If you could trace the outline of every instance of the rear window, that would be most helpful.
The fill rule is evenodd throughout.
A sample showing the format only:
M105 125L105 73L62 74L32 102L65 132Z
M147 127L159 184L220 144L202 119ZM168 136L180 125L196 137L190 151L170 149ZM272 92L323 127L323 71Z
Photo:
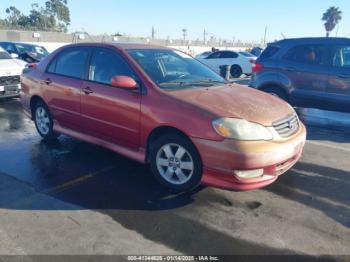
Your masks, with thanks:
M85 67L89 53L89 48L72 48L67 50L62 51L51 63L48 68L48 73L53 73L69 77L78 78L83 78L85 71Z
M280 47L278 46L271 45L267 47L260 56L260 59L265 59L270 58L276 54L280 49Z
M252 54L247 52L240 52L238 53L246 57L256 57Z

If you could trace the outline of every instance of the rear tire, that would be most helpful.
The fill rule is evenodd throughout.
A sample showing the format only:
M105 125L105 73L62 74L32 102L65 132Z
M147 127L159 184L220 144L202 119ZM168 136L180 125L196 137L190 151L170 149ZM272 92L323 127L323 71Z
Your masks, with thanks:
M40 101L38 101L35 105L33 109L33 117L36 128L39 134L45 141L49 141L57 139L60 135L54 131L53 128L53 121L50 113L48 108L44 102Z
M172 133L161 136L150 146L150 163L152 172L159 183L168 188L180 192L189 191L199 186L202 176L202 162L197 150L191 142L186 138L177 134Z
M242 74L242 69L241 67L237 65L233 65L231 68L231 76L234 78L239 78Z

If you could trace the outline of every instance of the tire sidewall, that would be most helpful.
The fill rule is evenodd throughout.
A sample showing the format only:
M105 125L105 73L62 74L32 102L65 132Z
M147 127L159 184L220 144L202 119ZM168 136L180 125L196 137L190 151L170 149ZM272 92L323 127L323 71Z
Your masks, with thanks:
M190 140L184 137L180 136L176 134L172 135L165 135L156 140L150 147L150 157L149 157L151 169L154 176L159 183L168 188L176 191L181 192L189 191L199 186L202 178L203 168L201 159L199 154L197 150ZM189 181L183 184L177 185L178 184L173 184L165 180L161 175L158 170L156 162L157 155L159 150L165 145L171 143L180 145L186 149L191 156L193 161L194 166L194 170L192 176Z
M33 112L34 117L34 121L37 131L41 137L45 140L51 140L57 138L58 135L53 131L53 122L52 117L48 108L45 103L44 103L40 101L35 104L35 106ZM41 133L40 129L38 127L36 116L37 109L40 108L40 107L44 109L46 112L48 116L50 121L49 126L49 132L46 134Z
M233 65L231 68L231 72L230 72L232 77L234 78L238 78L243 74L242 69L241 67L237 65ZM234 69L236 69L239 74L235 75L234 73Z

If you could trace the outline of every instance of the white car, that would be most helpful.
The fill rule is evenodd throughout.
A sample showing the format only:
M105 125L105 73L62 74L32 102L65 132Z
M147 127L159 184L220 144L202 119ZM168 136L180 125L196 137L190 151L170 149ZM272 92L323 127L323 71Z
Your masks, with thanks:
M197 59L203 59L207 57L214 52L208 51L206 52L204 52L200 54L195 57Z
M0 98L17 97L21 88L20 81L20 76L22 72L26 65L26 62L14 58L2 48L0 46Z
M247 52L238 52L226 50L224 51L218 51L210 54L206 57L198 57L197 59L211 68L218 73L220 73L220 66L227 65L231 65L231 76L235 78L239 78L243 74L248 75L252 74L252 63L258 58Z

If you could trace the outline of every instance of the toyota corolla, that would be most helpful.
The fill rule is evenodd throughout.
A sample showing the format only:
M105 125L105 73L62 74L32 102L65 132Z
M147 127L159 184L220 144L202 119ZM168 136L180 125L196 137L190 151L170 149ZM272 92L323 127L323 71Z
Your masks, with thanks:
M179 51L168 48L146 45L94 43L68 45L55 51L38 64L32 66L21 76L22 86L21 101L26 112L34 121L38 132L44 140L56 139L61 134L102 146L142 163L149 163L155 178L162 184L172 189L182 191L190 190L201 184L238 191L257 189L270 184L294 165L300 157L305 143L306 130L292 107L277 97L242 86L228 83L216 73L195 59Z

